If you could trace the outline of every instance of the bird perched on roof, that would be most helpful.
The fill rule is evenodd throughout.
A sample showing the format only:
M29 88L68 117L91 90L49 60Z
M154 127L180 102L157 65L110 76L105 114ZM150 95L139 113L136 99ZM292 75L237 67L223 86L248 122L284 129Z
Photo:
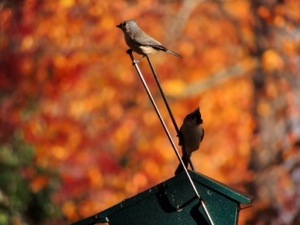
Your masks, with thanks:
M136 21L134 20L128 20L123 22L116 26L122 30L124 34L126 44L135 52L139 54L144 56L148 55L161 51L172 54L178 57L182 58L179 54L166 48L159 42L158 41L151 37L142 30L139 27Z
M180 127L179 134L179 145L182 146L183 152L182 159L183 161L185 166L187 166L191 156L192 152L193 152L199 149L201 141L203 140L204 136L204 129L200 126L203 122L200 112L199 108L198 108L189 114L185 117L182 126ZM181 164L179 164L175 172L175 175L180 173L184 170Z

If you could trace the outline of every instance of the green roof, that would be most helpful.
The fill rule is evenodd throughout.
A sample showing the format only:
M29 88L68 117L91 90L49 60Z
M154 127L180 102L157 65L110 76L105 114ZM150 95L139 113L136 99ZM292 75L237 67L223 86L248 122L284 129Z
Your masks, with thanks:
M164 225L179 224L187 224L191 225L196 224L209 224L209 221L194 192L185 173L181 173L133 197L126 199L118 204L107 209L95 215L74 224L79 225L89 225L101 222L107 222L114 225L131 225L138 224L149 225L160 224ZM195 184L196 188L205 204L211 217L215 225L220 224L225 224L232 225L237 224L239 208L240 204L248 204L252 202L252 197L231 188L226 185L204 175L193 171L188 171Z
M208 187L209 187L233 200L243 204L250 204L252 201L252 196L250 196L244 193L234 189L220 182L206 176L202 174L191 171L190 170L190 174L194 182L199 182L199 183ZM179 174L185 176L187 176L183 173ZM184 177L181 178L184 179Z

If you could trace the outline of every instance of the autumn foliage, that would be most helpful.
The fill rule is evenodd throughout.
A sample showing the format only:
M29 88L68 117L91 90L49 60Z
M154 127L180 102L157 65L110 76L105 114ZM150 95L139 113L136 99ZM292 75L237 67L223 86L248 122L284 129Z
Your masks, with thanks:
M19 177L0 184L0 224L38 224L55 224L62 221L74 222L105 209L158 183L173 176L178 163L177 159L130 61L122 33L115 26L125 20L134 18L145 31L170 48L184 56L182 60L167 54L159 53L151 57L179 127L185 115L199 106L204 120L205 137L200 150L194 154L192 159L197 171L253 195L255 199L253 207L240 212L240 224L300 224L300 204L300 106L299 102L300 92L299 62L300 44L299 34L300 12L300 2L293 0L278 1L246 0L211 1L197 0L170 1L148 0L142 1L44 0L5 0L0 2L0 165L3 171L18 170L11 177ZM142 59L139 64L176 143L177 137L149 69L146 59ZM34 218L34 207L46 206L50 206L43 211L48 213L44 218ZM25 193L11 191L13 186L24 186ZM24 205L11 204L16 195ZM29 199L41 199L34 204Z

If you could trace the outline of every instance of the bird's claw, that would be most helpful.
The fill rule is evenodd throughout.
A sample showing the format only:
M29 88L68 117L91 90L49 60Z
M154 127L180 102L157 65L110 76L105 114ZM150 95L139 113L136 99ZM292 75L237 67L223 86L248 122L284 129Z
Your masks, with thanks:
M125 52L128 54L132 54L132 49L129 49Z

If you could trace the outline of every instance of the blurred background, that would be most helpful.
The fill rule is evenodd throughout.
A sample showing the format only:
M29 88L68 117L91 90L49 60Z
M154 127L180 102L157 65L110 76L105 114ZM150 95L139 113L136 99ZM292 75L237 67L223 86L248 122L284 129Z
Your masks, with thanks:
M127 49L122 32L114 26L128 19L136 19L142 29L171 49L183 55L183 60L164 53L159 53L151 57L179 127L185 115L200 107L204 123L205 137L200 150L193 155L193 162L197 171L254 196L253 207L241 211L239 225L268 224L276 225L289 224L300 224L300 29L300 2L296 0L124 0L105 1L83 0L0 0L0 224L45 224L49 225L74 222L101 211L173 176L178 162L127 54ZM139 63L176 143L177 138L145 59Z

